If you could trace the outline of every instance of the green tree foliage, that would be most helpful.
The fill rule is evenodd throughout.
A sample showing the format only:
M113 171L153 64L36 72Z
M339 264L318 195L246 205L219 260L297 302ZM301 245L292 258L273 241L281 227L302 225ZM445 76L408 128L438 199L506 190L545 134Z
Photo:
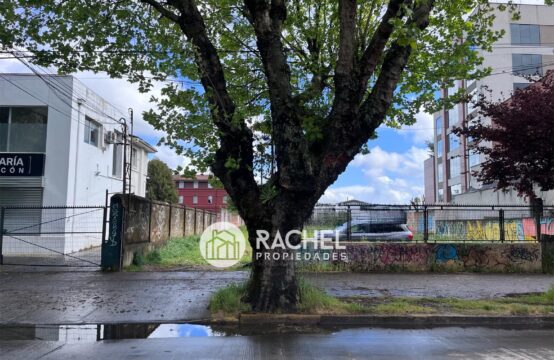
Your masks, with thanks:
M171 203L176 203L178 198L177 191L172 177L173 177L171 169L162 161L157 159L153 159L148 162L148 177L146 185L146 197L151 200L161 201Z

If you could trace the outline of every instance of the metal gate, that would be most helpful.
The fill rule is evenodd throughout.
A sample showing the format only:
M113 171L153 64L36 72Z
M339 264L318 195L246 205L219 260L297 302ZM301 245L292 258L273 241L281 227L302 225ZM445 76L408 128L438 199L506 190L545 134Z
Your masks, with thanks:
M101 246L104 238L107 210L107 206L68 206L40 207L23 206L19 207L0 207L0 264L9 265L62 266L95 267L100 266L101 260Z

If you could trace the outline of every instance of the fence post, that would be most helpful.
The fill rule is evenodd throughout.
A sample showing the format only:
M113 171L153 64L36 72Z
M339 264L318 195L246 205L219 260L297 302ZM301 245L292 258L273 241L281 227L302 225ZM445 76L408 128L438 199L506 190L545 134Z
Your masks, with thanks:
M352 221L350 205L348 205L347 208L347 241L350 241L351 239L351 229Z
M169 217L168 222L169 226L168 227L168 240L171 239L171 231L172 213L172 206L173 205L169 204Z
M151 243L151 238L152 214L152 200L149 200L149 209L148 226L148 243Z
M535 219L536 233L536 238L537 242L541 242L541 219L543 211L543 203L541 198L534 198L531 202L533 214Z
M424 227L423 232L424 230L423 239L425 243L428 241L429 234L428 223L428 212L427 205L424 205L423 217L424 223Z
M3 244L4 226L5 208L1 206L0 211L0 265L3 265Z
M183 237L186 237L186 219L187 211L186 207L183 206L182 208L183 214Z
M504 211L505 210L501 209L499 211L499 225L500 237L500 241L503 242L505 241L505 237L504 220Z
M103 243L106 238L107 221L107 206L104 206L103 211L103 218L102 235L102 241Z
M197 235L197 208L194 208L194 218L193 231L193 235Z

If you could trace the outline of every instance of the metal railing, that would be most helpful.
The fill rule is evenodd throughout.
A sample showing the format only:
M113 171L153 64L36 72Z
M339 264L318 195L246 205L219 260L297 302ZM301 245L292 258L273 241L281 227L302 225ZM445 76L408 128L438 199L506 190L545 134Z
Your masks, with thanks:
M107 206L62 206L40 207L16 206L18 207L0 207L0 264L21 265L87 266L99 266L100 262L102 241L104 237L107 212Z
M554 235L554 206L544 206L540 209L534 209L527 205L472 205L438 204L406 205L320 205L316 206L304 227L308 237L314 236L316 230L339 230L343 232L340 240L354 241L361 240L384 241L401 241L399 236L390 236L394 232L400 232L406 228L412 233L408 241L421 242L516 242L520 241L537 242L543 235ZM363 233L368 233L365 239Z

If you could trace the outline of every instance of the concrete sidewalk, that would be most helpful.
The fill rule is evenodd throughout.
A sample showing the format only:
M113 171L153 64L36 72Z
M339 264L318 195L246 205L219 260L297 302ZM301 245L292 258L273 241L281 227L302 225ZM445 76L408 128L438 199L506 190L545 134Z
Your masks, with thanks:
M46 272L42 271L26 272L12 271L4 266L0 272L0 324L70 324L80 323L196 321L210 318L207 308L210 295L216 290L231 283L245 280L249 276L247 271L224 272L204 271L169 272L106 273L98 272ZM514 293L541 292L547 290L554 282L554 275L488 274L397 274L349 273L313 273L304 275L310 281L336 296L416 296L472 298L489 298Z

